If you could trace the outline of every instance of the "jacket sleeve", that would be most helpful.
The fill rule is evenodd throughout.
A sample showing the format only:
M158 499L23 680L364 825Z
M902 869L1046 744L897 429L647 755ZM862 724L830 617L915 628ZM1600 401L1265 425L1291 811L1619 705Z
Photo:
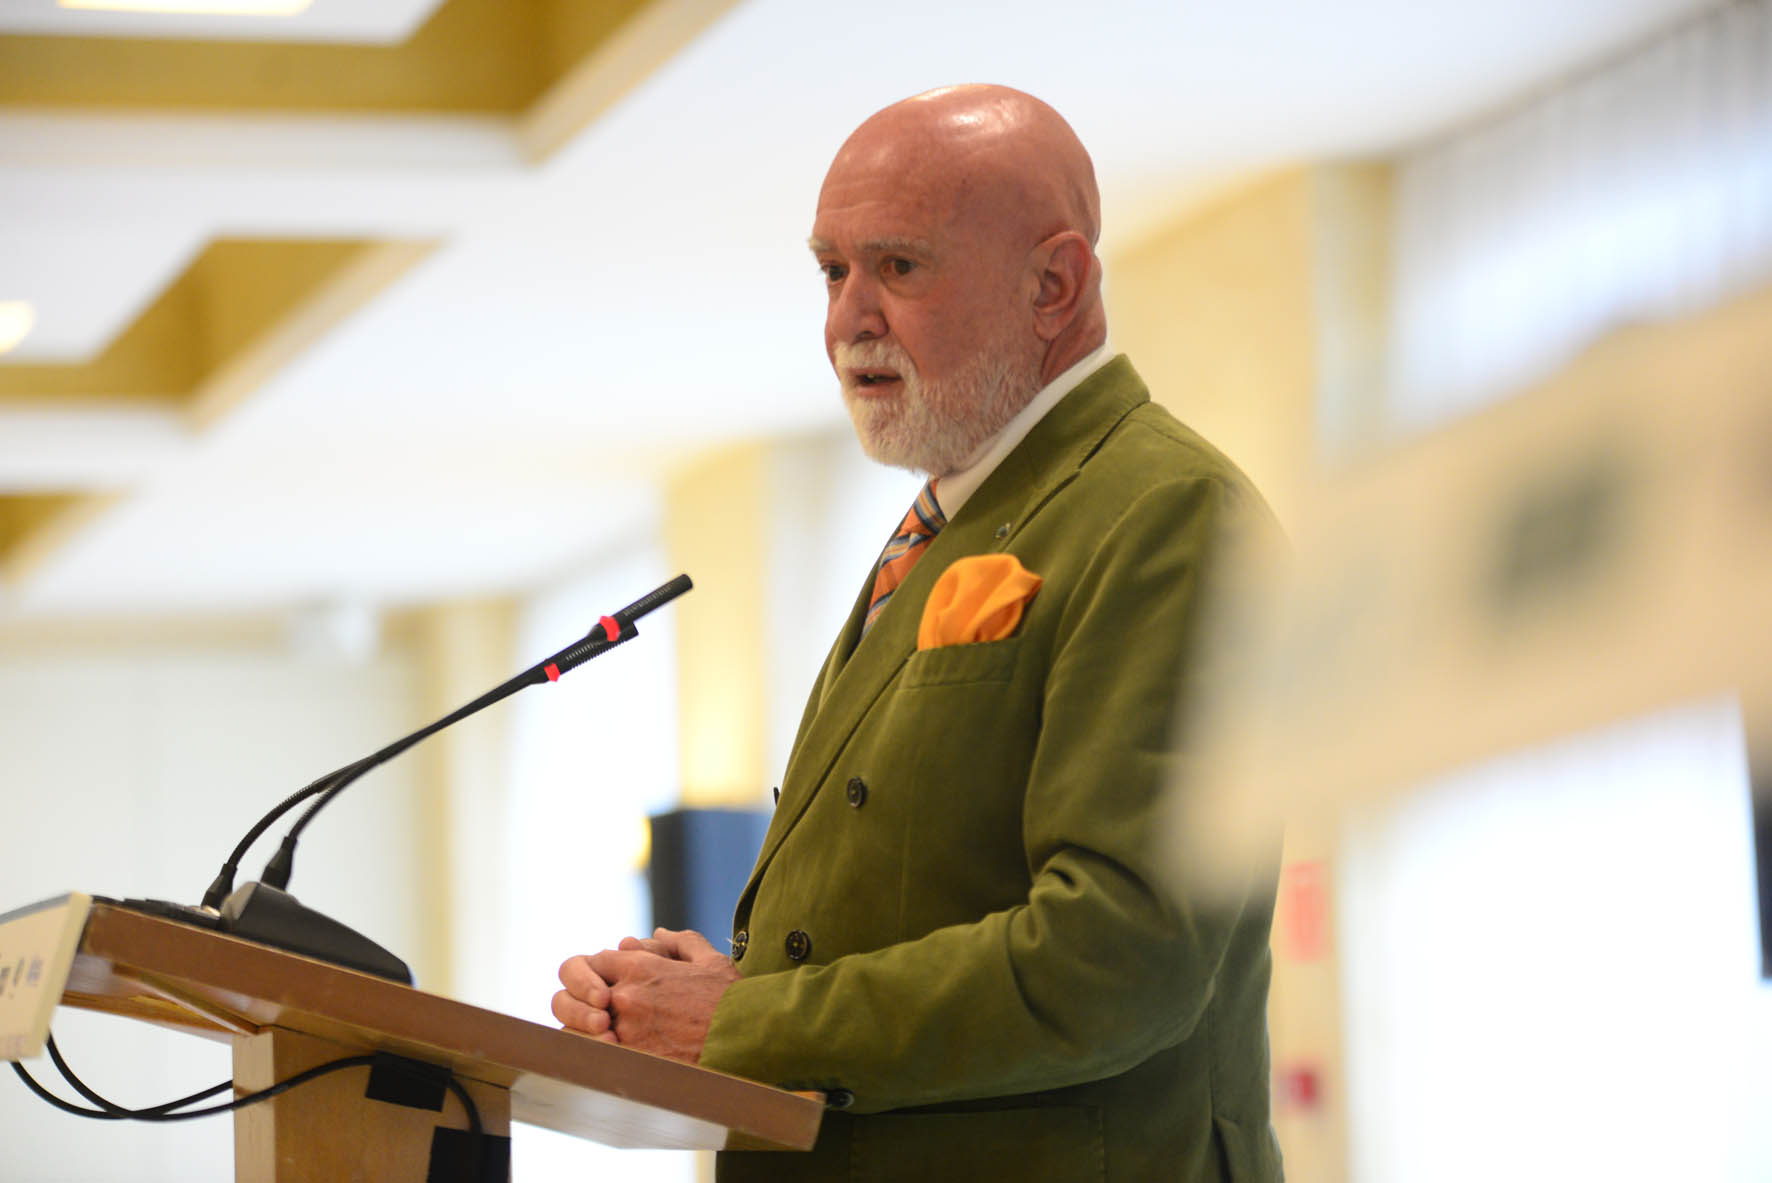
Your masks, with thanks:
M848 1089L859 1112L1025 1093L1114 1076L1189 1035L1212 997L1217 971L1238 926L1268 923L1268 910L1241 900L1179 898L1167 888L1157 836L1174 765L1172 739L1182 695L1201 692L1207 673L1182 661L1200 627L1205 572L1226 532L1267 527L1259 499L1226 481L1206 478L1160 484L1138 496L1103 534L1063 594L1041 701L1041 720L1023 802L1021 839L1031 887L1019 904L909 940L813 966L743 978L730 987L717 1008L700 1062L708 1067L793 1088Z

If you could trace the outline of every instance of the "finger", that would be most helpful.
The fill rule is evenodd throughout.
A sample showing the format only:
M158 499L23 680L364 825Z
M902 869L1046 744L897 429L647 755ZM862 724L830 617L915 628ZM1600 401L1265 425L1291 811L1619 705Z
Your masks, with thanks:
M609 997L609 982L593 968L589 956L577 955L569 959L561 965L558 976L566 990L579 999L597 1007L606 1007Z
M594 1034L573 1028L567 1027L564 1029L575 1035L584 1038L619 1046L620 1041L612 1031Z
M693 930L676 931L660 928L655 931L654 941L668 949L667 955L679 960L694 962L726 958L702 934Z
M563 989L554 995L551 1004L552 1012L565 1028L595 1035L612 1031L613 1025L611 1017L606 1010L588 1005Z
M639 963L653 955L637 950L604 950L587 958L587 968L608 987L612 987L618 982L634 974Z
M671 957L672 953L664 943L656 939L646 939L629 936L623 939L618 946L619 951L637 951L650 953L657 956Z

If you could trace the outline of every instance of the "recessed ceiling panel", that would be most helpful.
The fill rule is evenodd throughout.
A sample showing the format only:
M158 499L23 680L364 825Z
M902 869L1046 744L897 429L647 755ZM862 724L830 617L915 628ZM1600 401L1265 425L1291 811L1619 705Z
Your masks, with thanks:
M199 225L180 229L163 221L149 227L123 218L109 224L86 221L0 221L0 259L5 259L3 285L32 301L37 315L31 332L0 364L73 364L90 360L124 329L193 258L207 236Z

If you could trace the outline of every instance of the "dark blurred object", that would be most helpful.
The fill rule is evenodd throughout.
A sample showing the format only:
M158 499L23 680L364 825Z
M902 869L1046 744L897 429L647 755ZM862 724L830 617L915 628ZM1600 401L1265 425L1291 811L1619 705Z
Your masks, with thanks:
M1772 981L1772 729L1750 727L1748 739L1748 763L1758 890L1758 915L1760 935L1762 980Z
M654 925L674 929L693 929L707 936L717 947L724 948L724 939L729 935L734 909L764 840L771 814L750 810L683 809L651 817L651 854L649 870Z

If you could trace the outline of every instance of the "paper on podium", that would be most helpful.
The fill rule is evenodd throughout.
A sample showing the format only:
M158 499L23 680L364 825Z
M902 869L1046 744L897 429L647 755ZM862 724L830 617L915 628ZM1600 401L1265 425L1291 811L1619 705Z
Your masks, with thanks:
M93 900L77 891L0 914L0 1061L31 1059L43 1053L53 1011L60 1002Z

